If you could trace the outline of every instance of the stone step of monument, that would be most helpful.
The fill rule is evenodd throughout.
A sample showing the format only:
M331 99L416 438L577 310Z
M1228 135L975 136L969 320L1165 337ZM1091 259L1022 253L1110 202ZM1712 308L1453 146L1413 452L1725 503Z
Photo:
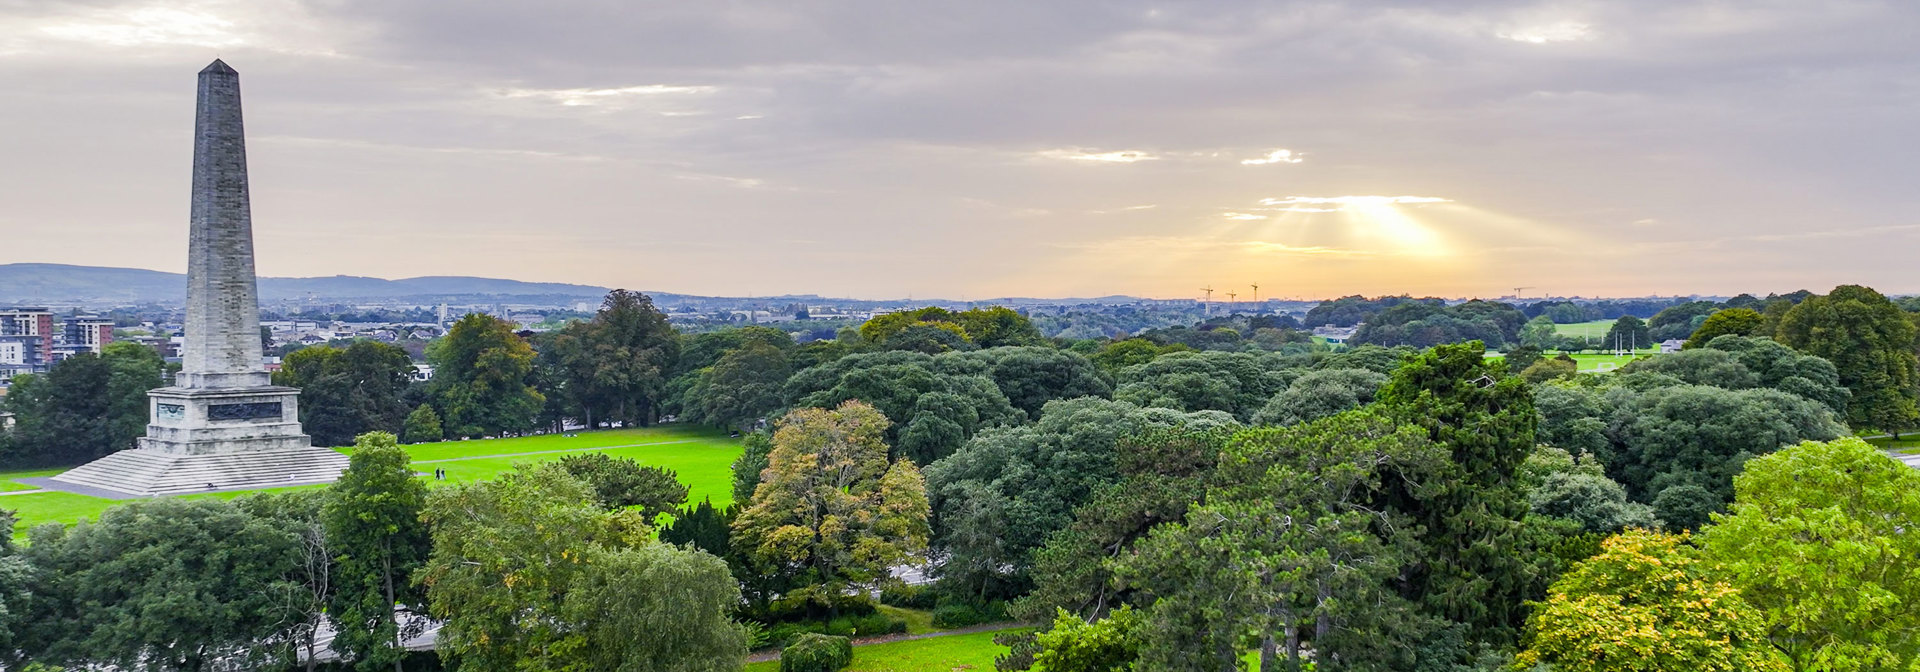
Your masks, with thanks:
M334 481L349 463L347 456L323 447L197 455L186 455L139 449L121 451L53 477L54 481L138 495L166 495L246 488L259 488Z

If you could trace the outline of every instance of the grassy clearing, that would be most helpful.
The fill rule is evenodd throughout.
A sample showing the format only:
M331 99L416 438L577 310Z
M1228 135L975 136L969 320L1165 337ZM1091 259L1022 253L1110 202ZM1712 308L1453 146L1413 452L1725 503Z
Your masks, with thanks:
M1588 322L1555 325L1556 332L1561 335L1567 335L1595 339L1603 338L1616 320L1597 320Z
M663 427L580 432L573 436L544 436L419 444L406 447L418 472L429 475L436 467L448 471L448 481L434 481L423 475L431 486L488 479L512 468L516 463L548 461L579 452L600 452L674 470L690 490L690 503L711 496L717 507L731 503L731 464L742 451L738 441L717 430L673 426ZM0 496L0 508L17 511L16 534L47 521L71 524L85 518L94 518L119 501L61 492ZM252 493L322 486L297 486L290 488L182 495L187 498L233 498ZM0 474L0 480L29 476L53 475L62 469Z
M885 643L855 647L853 660L846 672L949 672L954 670L992 671L995 657L1008 652L1008 648L994 643L993 636L1007 631L1001 630ZM748 672L774 672L780 668L777 660L746 665Z
M18 478L51 476L64 470L56 468L54 469L28 470L7 472L0 472L0 492L13 492L39 489L38 487L18 482L14 480Z
M903 619L907 624L907 634L913 635L934 632L939 630L932 625L932 612L927 610L920 610L908 609L884 605L877 605L877 609L886 615Z
M1889 450L1905 454L1920 454L1920 433L1906 433L1897 441L1889 436L1864 439L1870 444L1883 450Z
M1575 361L1579 372L1602 372L1617 369L1634 360L1649 357L1657 354L1657 349L1639 351L1631 355L1593 354L1569 354Z

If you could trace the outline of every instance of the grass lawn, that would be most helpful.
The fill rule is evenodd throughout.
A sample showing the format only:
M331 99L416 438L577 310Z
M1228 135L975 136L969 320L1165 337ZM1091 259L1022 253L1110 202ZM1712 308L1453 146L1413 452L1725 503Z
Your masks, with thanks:
M26 470L0 473L0 492L9 492L39 489L38 487L17 482L13 479L25 477L36 477L49 476L59 473L64 469L54 469Z
M1896 441L1890 437L1881 437L1864 439L1870 444L1883 450L1892 450L1904 454L1920 454L1920 433L1907 433L1902 435L1901 439Z
M1632 355L1592 354L1569 354L1575 361L1579 372L1600 372L1619 368L1634 360L1652 356L1657 353L1657 349L1639 351Z
M1555 325L1556 332L1561 335L1568 335L1594 339L1603 338L1616 320L1597 320L1588 322Z
M876 605L878 610L886 615L901 618L907 622L907 634L922 634L936 631L932 624L932 612L928 610L920 610L908 609L886 605Z
M717 507L731 503L731 464L741 452L739 442L721 431L680 426L578 432L574 437L557 435L419 444L406 447L417 471L429 475L436 467L448 471L449 481L427 481L432 486L486 479L510 469L516 463L554 460L571 453L600 452L674 470L682 482L689 486L692 503L710 495ZM94 518L118 501L60 492L0 496L0 508L17 511L16 535L32 526L47 522L73 523L85 518ZM181 495L190 498L235 498L249 493L293 488L274 488L263 490ZM12 478L56 474L59 469L39 472L12 472L0 474L0 483Z
M958 670L984 672L992 670L995 657L1007 652L1008 648L994 643L992 637L1006 630L893 642L855 647L852 663L845 672L947 672ZM748 672L775 672L780 668L777 660L746 665Z

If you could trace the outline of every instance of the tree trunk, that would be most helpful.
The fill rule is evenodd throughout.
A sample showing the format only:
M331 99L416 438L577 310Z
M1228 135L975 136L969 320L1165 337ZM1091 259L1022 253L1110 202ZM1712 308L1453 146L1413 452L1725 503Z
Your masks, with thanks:
M393 580L391 540L382 540L382 562L384 589L386 598L384 616L392 626L395 650L394 672L403 672L402 668L405 649L401 637L401 629L393 609L397 602Z

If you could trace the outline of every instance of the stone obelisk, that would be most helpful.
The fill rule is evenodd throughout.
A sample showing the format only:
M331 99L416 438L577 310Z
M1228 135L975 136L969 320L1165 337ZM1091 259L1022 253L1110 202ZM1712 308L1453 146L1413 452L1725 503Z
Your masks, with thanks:
M249 195L238 73L218 59L199 73L194 149L183 370L176 377L176 386L150 390L151 422L137 449L124 450L52 478L59 483L137 495L150 495L332 481L348 463L345 455L311 446L298 421L298 389L271 385L262 358Z

